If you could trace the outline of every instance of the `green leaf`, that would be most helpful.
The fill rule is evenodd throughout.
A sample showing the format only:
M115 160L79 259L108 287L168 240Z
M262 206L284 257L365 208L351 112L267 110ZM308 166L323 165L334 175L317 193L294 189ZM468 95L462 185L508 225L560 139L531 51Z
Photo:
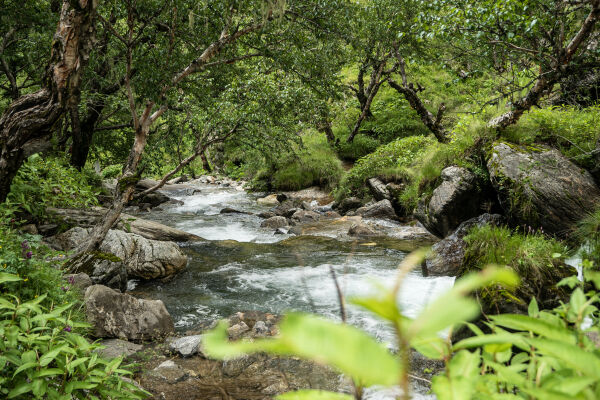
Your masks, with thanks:
M9 399L17 397L25 393L27 393L33 389L30 383L25 382L18 385L13 389L9 392L7 398Z
M40 366L46 366L52 362L57 356L59 354L64 350L65 350L67 346L63 345L48 352L42 355L40 359Z
M362 331L349 325L334 323L315 316L297 313L292 313L287 315L280 326L280 334L279 338L259 340L252 342L228 342L225 322L220 323L217 328L205 336L204 343L207 355L214 358L223 359L238 357L246 353L266 352L282 355L291 355L331 365L350 376L362 386L379 385L392 385L396 383L400 374L400 364L395 357L391 355L385 347Z
M34 368L38 366L38 363L36 362L28 362L23 364L18 368L17 368L13 374L13 378L21 372L26 370L29 369Z
M19 276L12 274L1 272L0 273L0 284L2 284L8 282L14 282L23 280Z
M576 344L576 337L569 329L554 325L546 321L523 315L513 314L500 314L502 315L489 316L497 325L514 330L526 331L530 331L544 337L573 344Z
M591 376L600 379L600 359L593 353L588 352L575 345L563 342L545 339L538 339L530 338L525 341L535 347L539 353L547 355L561 360L574 369L581 372L585 376Z
M352 396L347 394L339 393L317 390L300 390L293 392L288 392L281 395L275 397L276 400L352 400L355 398Z

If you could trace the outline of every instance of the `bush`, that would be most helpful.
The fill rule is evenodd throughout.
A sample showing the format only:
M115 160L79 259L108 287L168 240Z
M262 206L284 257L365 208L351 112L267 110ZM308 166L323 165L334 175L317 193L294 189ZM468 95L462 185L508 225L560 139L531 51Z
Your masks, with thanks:
M73 303L60 306L54 305L46 308L41 305L47 296L43 295L28 301L22 301L18 296L6 293L6 283L23 282L22 278L12 274L0 273L0 335L3 339L0 343L0 394L7 399L90 399L94 398L111 399L140 399L146 397L146 393L136 388L135 384L124 381L123 376L132 374L128 370L121 368L122 358L107 360L100 358L94 351L100 346L88 343L84 337L71 331L84 325L71 319L69 311Z
M392 142L379 148L374 152L358 160L354 166L342 180L335 194L338 200L342 198L354 195L362 197L366 194L365 182L368 178L395 175L406 175L406 169L416 160L421 157L425 149L429 146L433 145L434 141L431 137L423 136L412 136L405 138L399 139Z
M312 186L319 186L325 188L331 188L338 183L343 173L341 163L334 152L328 144L324 136L317 133L311 133L302 137L303 148L298 151L297 155L289 157L283 162L278 164L272 178L272 187L276 190L298 190Z
M0 225L0 272L14 274L24 279L4 285L11 293L23 300L28 301L45 294L49 306L50 303L61 304L77 300L77 295L69 289L69 285L64 281L60 270L61 264L60 258L61 254L48 248L40 243L40 237L27 234L21 234L6 225L6 220L4 225Z
M595 166L595 161L591 153L595 149L597 140L600 136L600 105L583 109L567 106L533 109L521 118L518 124L507 128L501 135L512 143L523 144L544 143L557 148L567 157L571 159L582 167L590 169Z
M113 164L115 165L110 165L104 168L101 173L103 179L111 179L116 178L122 173L123 165L119 164Z
M11 190L8 196L6 207L13 207L15 211L26 212L36 218L40 218L44 216L47 207L66 207L83 208L99 204L97 198L100 188L97 184L97 180L90 182L90 172L81 172L69 165L66 161L59 158L43 158L37 154L30 157L19 170L11 186Z

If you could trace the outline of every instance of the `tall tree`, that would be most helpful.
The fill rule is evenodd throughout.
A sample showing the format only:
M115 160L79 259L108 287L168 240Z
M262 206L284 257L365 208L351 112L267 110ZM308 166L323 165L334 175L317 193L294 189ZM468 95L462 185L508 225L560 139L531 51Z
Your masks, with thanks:
M70 105L74 94L80 90L81 76L89 55L95 30L96 0L63 0L58 24L55 34L49 63L45 71L42 88L34 93L21 96L8 107L0 118L0 201L4 201L9 192L11 183L23 161L27 150L38 141L47 141L51 137L53 129Z

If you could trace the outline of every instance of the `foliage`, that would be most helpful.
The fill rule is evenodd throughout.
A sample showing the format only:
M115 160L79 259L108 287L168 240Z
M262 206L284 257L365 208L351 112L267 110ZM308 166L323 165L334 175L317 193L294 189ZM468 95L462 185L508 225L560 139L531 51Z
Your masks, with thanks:
M74 304L58 305L54 304L47 308L41 305L48 296L42 295L32 300L23 301L17 296L6 293L6 283L22 282L22 278L15 275L2 272L0 276L0 335L3 339L0 343L0 392L6 399L91 399L95 398L108 399L140 399L145 397L146 393L140 390L132 383L124 381L123 377L132 373L121 367L122 358L107 360L101 358L94 352L99 346L88 342L84 337L71 330L84 325L70 319L69 310Z
M502 132L502 136L513 143L530 145L534 143L543 143L559 149L564 155L584 168L592 169L595 165L595 160L592 153L600 136L600 105L582 109L571 107L551 107L532 110L523 117L517 125L508 128Z
M325 188L331 188L337 184L343 173L340 161L337 158L335 153L328 145L324 137L313 132L306 134L302 137L302 148L298 150L296 154L293 154L277 164L271 183L274 190L297 190L313 186L319 186Z
M485 225L481 227L474 227L464 239L467 244L464 268L468 270L479 269L489 264L507 265L518 273L521 278L528 280L535 280L547 270L553 268L561 263L564 256L568 251L565 245L554 239L545 237L542 233L531 232L521 233L505 227L497 227L489 225Z
M60 269L60 254L49 249L40 243L40 237L27 234L20 234L14 229L9 226L10 222L6 219L0 227L0 272L14 274L23 279L15 282L5 283L4 287L23 301L27 301L45 294L48 303L62 304L66 302L71 302L77 299L76 293L70 289L70 285L63 279Z
M230 343L227 339L226 324L221 324L205 337L205 350L210 356L223 359L233 358L245 354L265 351L273 354L297 356L333 366L353 379L357 387L400 384L404 391L404 399L409 399L408 375L410 371L409 348L413 347L430 358L449 359L451 347L450 343L438 336L439 332L476 317L480 311L476 301L464 296L471 291L494 282L509 286L517 284L517 276L505 269L488 269L480 274L466 277L447 293L436 300L414 319L404 316L398 306L396 300L404 275L421 262L425 253L420 251L407 257L401 265L397 280L392 289L380 289L375 297L357 298L353 302L391 323L397 334L399 349L398 357L391 355L386 348L364 333L351 326L330 322L314 316L299 314L289 314L281 325L281 333L277 338ZM310 393L296 398L310 398ZM324 398L337 398L333 395Z
M414 209L420 199L429 197L434 189L440 182L441 171L445 168L452 165L460 166L470 170L480 177L487 178L487 170L485 166L485 161L482 157L482 149L489 134L488 129L480 118L469 116L459 119L453 130L450 143L433 143L423 153L407 170L407 186L401 195L399 200L408 211Z
M597 324L590 325L588 321L592 318L596 320L600 297L595 290L584 290L592 285L600 289L600 275L593 267L593 263L584 260L583 267L584 282L578 281L576 277L568 278L559 284L574 288L569 302L549 311L540 310L536 301L532 298L527 315L504 314L491 317L490 334L485 334L473 327L475 336L456 343L453 347L455 354L449 364L445 375L434 378L433 389L440 399L491 399L500 397L518 399L596 399L600 393L600 356L597 350L597 343L593 338L599 331Z
M96 196L100 189L99 178L94 176L94 173L88 170L81 172L70 166L63 159L50 157L44 158L36 154L32 156L23 164L14 180L6 203L3 207L10 208L19 212L25 212L36 218L42 217L47 207L65 207L82 208L98 204Z
M413 136L405 138L399 139L388 144L380 147L373 153L366 156L358 160L354 166L342 180L336 191L336 198L340 199L346 197L353 195L362 195L366 194L365 181L370 178L393 174L398 175L406 175L406 169L412 165L417 159L421 157L427 147L433 145L434 140L429 137L423 136Z

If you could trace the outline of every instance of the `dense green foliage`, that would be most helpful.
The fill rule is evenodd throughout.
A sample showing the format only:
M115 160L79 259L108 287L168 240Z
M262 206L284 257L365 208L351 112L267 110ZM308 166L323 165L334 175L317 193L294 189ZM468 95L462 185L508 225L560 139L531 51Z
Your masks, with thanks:
M100 191L100 179L93 171L85 169L82 173L69 165L67 161L60 157L42 157L34 154L21 168L11 187L11 191L6 203L1 207L5 210L10 209L10 211L20 213L25 212L36 218L44 216L47 207L65 207L84 208L90 206L97 205L97 195Z

